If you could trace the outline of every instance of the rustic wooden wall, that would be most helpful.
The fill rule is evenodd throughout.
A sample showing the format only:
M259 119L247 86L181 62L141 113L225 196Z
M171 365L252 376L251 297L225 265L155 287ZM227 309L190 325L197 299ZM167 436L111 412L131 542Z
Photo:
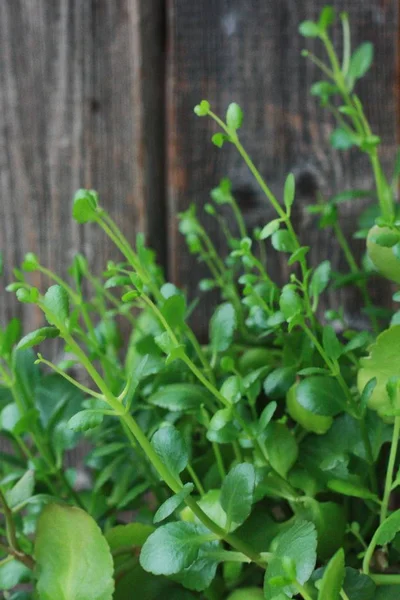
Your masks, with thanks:
M194 291L202 270L187 252L177 229L176 214L194 201L200 208L208 199L208 192L225 175L229 175L249 225L263 224L272 214L249 173L231 147L219 150L209 143L214 124L194 116L192 108L201 98L208 98L217 112L223 112L230 101L240 102L246 114L242 140L275 192L280 194L286 172L294 171L298 182L297 229L313 248L313 259L328 256L339 264L340 258L327 234L316 231L303 209L319 188L325 193L351 187L371 188L372 178L363 156L335 153L327 143L333 123L307 91L318 76L316 68L299 55L303 46L314 47L313 41L302 39L297 32L299 21L316 15L327 0L96 0L1 0L0 5L0 247L4 247L6 272L2 282L10 279L11 266L19 263L26 251L34 250L46 264L64 273L69 259L79 247L85 251L98 270L113 252L101 233L89 227L77 227L70 218L70 200L76 187L89 186L98 189L103 203L132 240L136 231L144 231L168 268L170 279ZM396 145L399 17L397 0L334 0L337 9L350 12L354 44L370 39L376 46L374 68L359 88L373 126L384 139L382 154L387 168L392 164ZM35 327L37 318L28 307L17 307L13 298L0 290L0 319L24 311L25 327ZM345 229L352 231L358 207L343 208ZM210 301L203 301L197 313L198 329L209 311ZM352 313L357 312L357 297L343 298ZM215 241L221 245L213 221L207 221ZM275 275L284 271L276 255L273 260Z

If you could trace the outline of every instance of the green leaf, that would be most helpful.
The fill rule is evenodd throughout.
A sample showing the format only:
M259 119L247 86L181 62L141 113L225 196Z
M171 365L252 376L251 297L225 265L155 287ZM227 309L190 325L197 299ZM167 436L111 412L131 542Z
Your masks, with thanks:
M330 140L332 147L338 150L348 150L356 144L356 140L355 135L351 133L344 129L339 127L340 128L335 129L331 135Z
M96 191L81 189L76 192L74 197L72 214L74 219L81 224L91 221L95 221L97 216L98 198Z
M369 42L365 42L358 47L353 54L351 58L349 67L348 76L353 79L358 79L364 76L369 69L371 65L373 60L374 50L373 44Z
M340 548L329 562L325 570L319 589L318 600L340 600L340 595L345 575L345 559L344 550Z
M294 264L296 262L301 262L307 254L309 252L310 248L309 246L302 246L293 252L291 256L289 257L288 261L288 265L290 266Z
M265 432L266 428L271 420L277 408L277 403L274 401L272 401L264 408L260 416L257 429L260 436Z
M268 398L275 400L277 400L285 396L290 387L292 386L295 381L296 375L296 371L294 367L279 367L270 373L269 373L265 380L263 385L264 391Z
M19 584L27 582L31 580L32 575L32 571L23 564L17 560L14 559L1 565L0 566L0 590L8 590L13 588Z
M0 329L0 355L9 355L14 345L18 339L20 335L21 331L21 321L17 318L12 318L7 325L2 335Z
M198 558L200 547L205 542L204 538L205 528L188 522L180 522L176 523L170 523L160 527L148 537L142 549L140 557L140 563L143 569L156 575L171 575L179 573L190 566Z
M113 574L113 562L109 547L99 528L93 518L79 508L50 504L44 508L39 519L36 533L34 556L36 560L38 577L37 588L41 600L94 600L112 600L114 587Z
M33 495L35 483L35 476L33 470L28 470L22 477L13 487L12 489L6 492L6 497L7 503L11 509L23 502L24 502Z
M86 431L93 429L101 424L103 420L104 415L100 411L96 410L92 410L83 410L72 416L68 422L68 427L72 430L77 432Z
M210 109L210 105L208 101L204 100L202 100L199 104L194 107L194 111L196 115L201 117L206 116L209 114Z
M264 600L265 596L262 590L258 588L243 588L236 590L228 596L227 600Z
M296 462L298 455L298 446L295 438L291 431L284 424L276 422L271 422L266 431L267 435L265 444L271 466L285 479L289 471Z
M299 383L296 389L296 399L301 406L306 409L317 415L328 416L334 416L343 411L346 402L343 391L337 381L331 377L319 376L310 376Z
M33 331L23 337L19 342L15 348L19 350L28 348L39 344L46 339L50 339L58 337L59 333L59 329L55 327L44 327Z
M273 555L273 557L269 563L265 574L264 587L265 598L268 600L283 600L285 596L292 597L298 590L291 585L272 586L269 582L272 578L279 577L286 577L286 572L282 563L282 558L287 557L293 561L296 571L296 579L302 585L308 581L315 567L316 559L317 536L315 527L312 523L304 521L300 521L295 523L288 529L279 534L273 541L270 549Z
M400 510L397 510L393 513L379 526L374 535L374 539L377 545L381 545L382 546L391 542L400 530Z
M25 255L24 260L22 264L22 269L27 272L32 272L36 271L39 265L39 261L37 257L34 253L30 252L26 254Z
M150 535L155 530L153 526L146 524L135 522L124 525L118 525L108 530L105 536L111 550L115 550L121 547L137 546L141 547Z
M331 265L329 260L324 261L315 269L311 279L310 286L310 294L315 297L318 297L326 288L329 282L330 278L331 270Z
M232 530L232 524L240 525L245 521L250 514L253 501L253 496L255 484L255 474L254 467L248 463L241 463L232 468L224 480L221 491L220 503L227 516L226 528L230 531Z
M307 37L314 38L319 36L320 34L320 28L318 24L312 21L308 20L307 20L303 22L302 22L299 27L299 33L305 37Z
M201 405L209 401L209 397L208 393L202 386L189 383L174 383L163 386L159 389L147 399L147 403L174 412L179 411L193 411L199 409Z
M193 491L194 487L193 483L188 483L183 486L181 491L167 499L158 509L155 514L153 520L154 523L158 523L164 520L170 516L176 510L180 507L186 497Z
M348 481L344 481L337 479L328 480L327 487L333 491L346 496L354 497L373 500L378 501L377 495L372 492L366 488L361 485Z
M174 476L178 477L181 472L186 468L189 460L187 446L181 433L174 426L167 426L158 430L153 436L151 440L151 443L156 453L167 468L172 472Z
M232 375L225 380L221 387L220 392L231 404L235 404L241 400L242 394L242 383L245 383L236 375Z
M166 299L162 307L161 311L165 319L169 325L172 329L183 326L185 317L186 310L186 306L185 299L182 294L175 294Z
M226 115L226 122L229 129L235 131L241 127L243 122L243 111L237 103L231 103L228 107Z
M225 134L221 133L216 133L212 136L211 140L213 144L219 148L222 148L225 141L231 141L231 138Z
M284 190L284 203L286 207L289 215L295 198L295 177L291 172L287 177L285 181Z
M224 303L217 307L211 319L210 326L210 339L213 352L217 353L224 352L231 345L237 325L236 313L232 304L230 303Z
M292 237L287 229L280 229L273 233L271 240L273 248L278 251L287 253L291 253L296 250L296 246L294 241Z
M352 568L347 567L345 570L345 578L343 588L345 592L351 600L376 600L375 593L376 587L373 581L367 576ZM389 600L386 597L385 600Z
M335 11L333 7L328 5L323 8L321 12L318 24L320 29L326 29L331 25L334 23L335 17Z
M209 441L220 443L228 443L237 439L238 431L233 422L233 417L231 408L217 410L212 417L208 426L208 430L206 436Z
M274 219L265 225L262 229L259 235L259 239L262 240L269 238L272 235L279 229L281 220L279 219Z
M43 303L45 308L47 321L52 325L56 325L55 321L65 323L69 316L69 298L65 289L59 285L52 285L47 291L44 297ZM47 310L51 313L50 314L46 312Z
M296 316L301 314L303 310L303 302L301 298L292 284L286 284L282 289L281 295L279 301L279 306L286 320L289 321Z
M341 355L343 351L343 348L338 339L334 330L331 326L325 326L323 329L323 347L326 353L330 359L336 361Z

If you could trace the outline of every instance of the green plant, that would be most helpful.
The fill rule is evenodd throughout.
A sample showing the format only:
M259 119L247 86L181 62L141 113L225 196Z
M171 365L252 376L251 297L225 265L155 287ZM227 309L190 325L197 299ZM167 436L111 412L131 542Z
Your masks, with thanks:
M180 215L180 228L190 251L208 266L210 277L200 282L200 290L220 289L221 301L210 322L208 344L200 344L188 322L193 309L182 292L166 280L140 234L133 248L104 209L94 191L80 190L74 198L73 217L80 223L92 222L101 227L122 253L122 263L109 262L101 278L92 274L83 255L74 257L68 282L42 265L36 256L29 253L8 288L20 301L37 305L48 323L21 338L20 323L14 319L0 333L0 430L10 449L1 453L0 510L2 514L0 584L6 599L79 600L128 600L137 589L144 599L277 600L294 597L309 600L367 600L400 597L400 512L394 505L400 478L397 472L400 413L398 358L400 354L400 318L373 305L367 285L375 265L386 276L397 281L400 231L394 200L399 168L397 163L390 186L379 162L379 138L372 133L353 86L372 63L372 46L364 43L351 54L348 18L342 13L343 59L340 65L328 32L334 20L333 8L324 7L318 22L307 21L299 27L302 35L319 38L327 51L328 63L305 51L327 78L313 85L312 92L338 121L330 141L340 151L355 146L368 155L375 178L377 206L364 215L357 237L367 239L370 260L358 265L338 219L340 203L364 196L366 191L349 190L309 207L322 228L332 228L349 267L346 273L334 273L328 260L311 267L308 258L309 247L301 245L291 219L296 179L290 173L283 189L283 202L276 198L247 154L238 135L244 117L238 104L230 104L224 122L204 100L194 109L197 115L212 118L221 130L212 137L216 147L230 142L237 149L277 214L260 230L249 233L226 178L213 190L206 211L217 219L226 237L229 255L222 259L192 207ZM319 311L319 299L328 287L334 290L346 285L358 287L371 325L369 331L355 331L340 310ZM292 274L282 288L270 278L264 256L266 250L285 253ZM65 453L86 440L92 446L85 459L86 483L78 468L65 468ZM53 363L31 349L51 337L63 340L65 355ZM29 272L41 272L53 284L43 294L29 282ZM233 231L218 206L229 205L237 222ZM132 329L126 349L118 329L121 319ZM30 591L14 590L25 581Z

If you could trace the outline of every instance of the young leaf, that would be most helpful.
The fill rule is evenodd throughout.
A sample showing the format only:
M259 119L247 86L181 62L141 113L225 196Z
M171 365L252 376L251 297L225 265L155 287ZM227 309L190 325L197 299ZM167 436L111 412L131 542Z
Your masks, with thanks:
M378 501L376 494L359 484L348 481L341 480L337 479L328 480L327 487L333 491L343 495L353 497L366 499Z
M279 399L285 396L290 387L295 383L296 371L294 367L279 367L270 373L269 373L265 380L263 385L265 394L271 399Z
M331 266L330 261L326 260L321 263L314 271L310 284L310 294L314 297L318 297L326 288L329 282L330 278L331 270Z
M68 427L72 430L77 432L89 430L99 426L102 423L104 416L100 411L96 410L82 410L70 418L68 422Z
M114 587L113 574L113 562L109 547L98 526L91 516L78 508L53 504L48 504L44 509L39 519L37 529L34 554L37 565L37 587L41 600L85 600L112 600Z
M277 577L282 577L286 578L286 572L282 563L282 558L287 557L293 561L296 571L296 579L302 585L308 581L314 569L316 561L317 533L313 524L306 521L298 521L288 529L279 534L273 541L271 546L271 550L273 557L269 562L265 575L264 586L265 598L280 600L287 596L291 597L299 591L291 585L271 586L270 579Z
M76 192L74 197L73 204L73 212L72 210L73 217L78 223L82 224L96 219L96 212L98 205L98 197L96 191L90 190L81 189Z
M186 497L193 491L194 487L193 483L188 483L183 486L181 491L167 499L158 509L155 514L153 520L154 523L158 523L164 520L169 517L172 513L180 507Z
M338 150L348 150L356 144L356 139L354 135L345 129L339 127L339 128L335 129L331 135L330 140L332 147Z
M400 510L397 510L393 513L379 526L374 535L374 539L377 545L385 545L391 542L400 530Z
M226 117L226 122L229 129L235 131L241 127L243 122L243 111L237 103L231 103L228 107Z
M32 577L32 571L27 567L16 559L13 559L0 565L0 590L9 590L20 584L25 583L30 581ZM28 600L28 598L20 598L14 595L9 597L13 600Z
M24 260L22 264L22 269L27 272L32 272L36 271L39 265L39 261L37 257L34 253L30 252L26 254L25 255Z
M143 569L156 575L171 575L179 573L190 566L196 559L199 553L200 546L204 543L204 535L205 529L201 526L186 522L181 522L177 523L170 523L160 527L147 539L142 549L140 557L140 563Z
M341 355L343 351L343 348L338 339L334 330L331 326L325 326L323 329L323 347L326 353L331 360L337 360Z
M303 302L301 298L292 284L286 284L282 289L281 295L279 301L279 305L280 309L284 316L288 322L296 316L301 314L303 310Z
M16 347L17 350L26 349L32 347L39 344L44 340L58 337L59 333L59 329L55 327L43 327L31 332L23 337L19 342Z
M279 229L280 225L280 219L274 219L265 225L262 229L259 235L259 239L262 240L269 238L272 235Z
M201 117L206 116L209 114L210 109L210 105L208 101L204 100L202 100L199 104L194 107L194 111L196 115Z
M228 349L228 348L232 342L237 325L236 313L232 304L230 303L224 303L217 307L211 319L210 326L210 336L212 349L216 353L223 352Z
M186 311L186 305L184 297L180 294L176 294L166 299L162 308L161 311L164 317L171 328L174 329L183 325Z
M13 487L12 489L7 491L6 496L7 504L11 509L25 501L33 495L34 488L35 484L35 476L33 471L29 470L22 477Z
M168 426L160 429L152 436L151 444L161 460L173 474L177 478L187 465L189 459L186 444L182 435L174 426Z
M343 411L346 402L343 391L337 381L331 377L319 376L310 376L299 383L296 389L296 398L299 404L304 408L310 411L316 415L329 416L334 416Z
M46 318L51 325L56 325L55 320L60 323L65 323L69 316L69 298L65 289L59 285L53 285L46 292L43 303L45 307L51 314L46 313Z
M296 462L298 455L298 446L295 437L288 428L288 427L281 423L276 422L272 422L267 429L267 435L265 444L271 466L285 479L289 471Z
M287 253L291 253L295 251L296 247L294 242L288 230L286 229L280 229L273 233L271 240L273 248L278 251Z
M365 42L358 47L353 54L351 58L348 74L349 77L356 80L364 76L369 69L372 63L373 59L374 49L373 44L369 42Z
M284 203L286 207L289 215L295 198L295 177L291 172L287 177L285 182L284 191Z
M322 10L320 16L318 24L321 29L326 29L331 25L332 25L335 19L335 11L333 7L331 6L325 6Z
M303 22L302 22L299 27L299 31L302 36L311 38L318 37L320 34L320 28L318 24L312 21L308 20Z
M259 435L262 435L265 431L275 412L277 407L277 404L274 400L265 407L260 416L257 430Z
M230 531L233 523L239 525L243 523L250 514L253 501L253 496L255 484L255 473L253 465L249 463L241 463L232 468L224 480L221 491L220 503L227 516L226 527Z
M318 600L340 600L340 595L345 575L345 559L344 550L340 548L329 562L325 570L319 589Z
M1 328L0 331L0 355L4 356L10 354L14 345L20 336L21 332L21 323L20 319L16 318L12 318L7 325L2 335L1 334Z

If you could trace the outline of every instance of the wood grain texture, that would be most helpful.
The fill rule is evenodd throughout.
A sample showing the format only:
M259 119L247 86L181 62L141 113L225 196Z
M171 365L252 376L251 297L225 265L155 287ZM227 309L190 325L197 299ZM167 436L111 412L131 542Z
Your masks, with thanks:
M80 186L98 189L102 204L113 216L131 241L139 230L147 233L150 242L163 258L165 254L164 215L164 111L163 107L164 39L163 1L158 0L4 0L0 4L0 190L0 246L4 251L5 270L0 293L0 316L2 323L13 314L22 314L26 331L39 324L42 318L28 306L18 306L14 298L4 292L4 285L12 278L11 267L19 264L27 250L37 253L42 263L64 275L75 251L84 250L95 270L101 271L107 259L119 256L97 228L77 226L71 218L71 197ZM47 283L34 277L34 282L43 287Z
M246 116L240 138L274 192L281 198L284 179L289 170L296 174L298 191L294 222L302 240L312 247L311 262L330 257L335 267L345 269L343 259L332 243L332 236L326 231L319 232L305 210L305 205L314 199L317 189L327 194L350 188L372 189L373 184L371 172L365 157L353 152L339 153L331 149L328 142L333 123L329 116L309 94L310 85L320 78L317 68L300 56L302 47L314 49L316 42L302 38L297 32L299 23L306 18L315 18L326 0L204 0L194 3L190 0L168 0L169 49L167 83L168 114L167 125L169 244L169 265L172 279L181 285L186 284L193 291L203 270L185 250L185 242L177 231L176 214L193 201L200 207L209 199L209 191L226 174L232 179L234 190L250 226L263 225L273 214L243 162L232 147L216 148L209 142L215 127L210 120L193 116L193 106L204 98L209 100L215 112L223 115L229 102L236 101L243 107ZM347 10L350 14L354 46L369 39L375 46L374 67L358 88L374 130L383 137L382 160L389 171L394 161L396 141L396 106L395 93L397 60L398 0L338 0L332 3L339 10ZM359 297L344 291L332 302L343 302L354 322L359 314ZM359 204L342 207L343 224L348 236L356 229L356 216L360 209ZM270 268L274 278L283 281L288 277L284 257L271 253ZM210 302L206 297L196 312L196 325L199 330L210 312ZM205 219L218 246L222 247L221 238L212 219ZM385 301L388 291L380 280L374 294ZM360 255L363 244L354 242L355 252ZM336 40L341 35L337 27Z

